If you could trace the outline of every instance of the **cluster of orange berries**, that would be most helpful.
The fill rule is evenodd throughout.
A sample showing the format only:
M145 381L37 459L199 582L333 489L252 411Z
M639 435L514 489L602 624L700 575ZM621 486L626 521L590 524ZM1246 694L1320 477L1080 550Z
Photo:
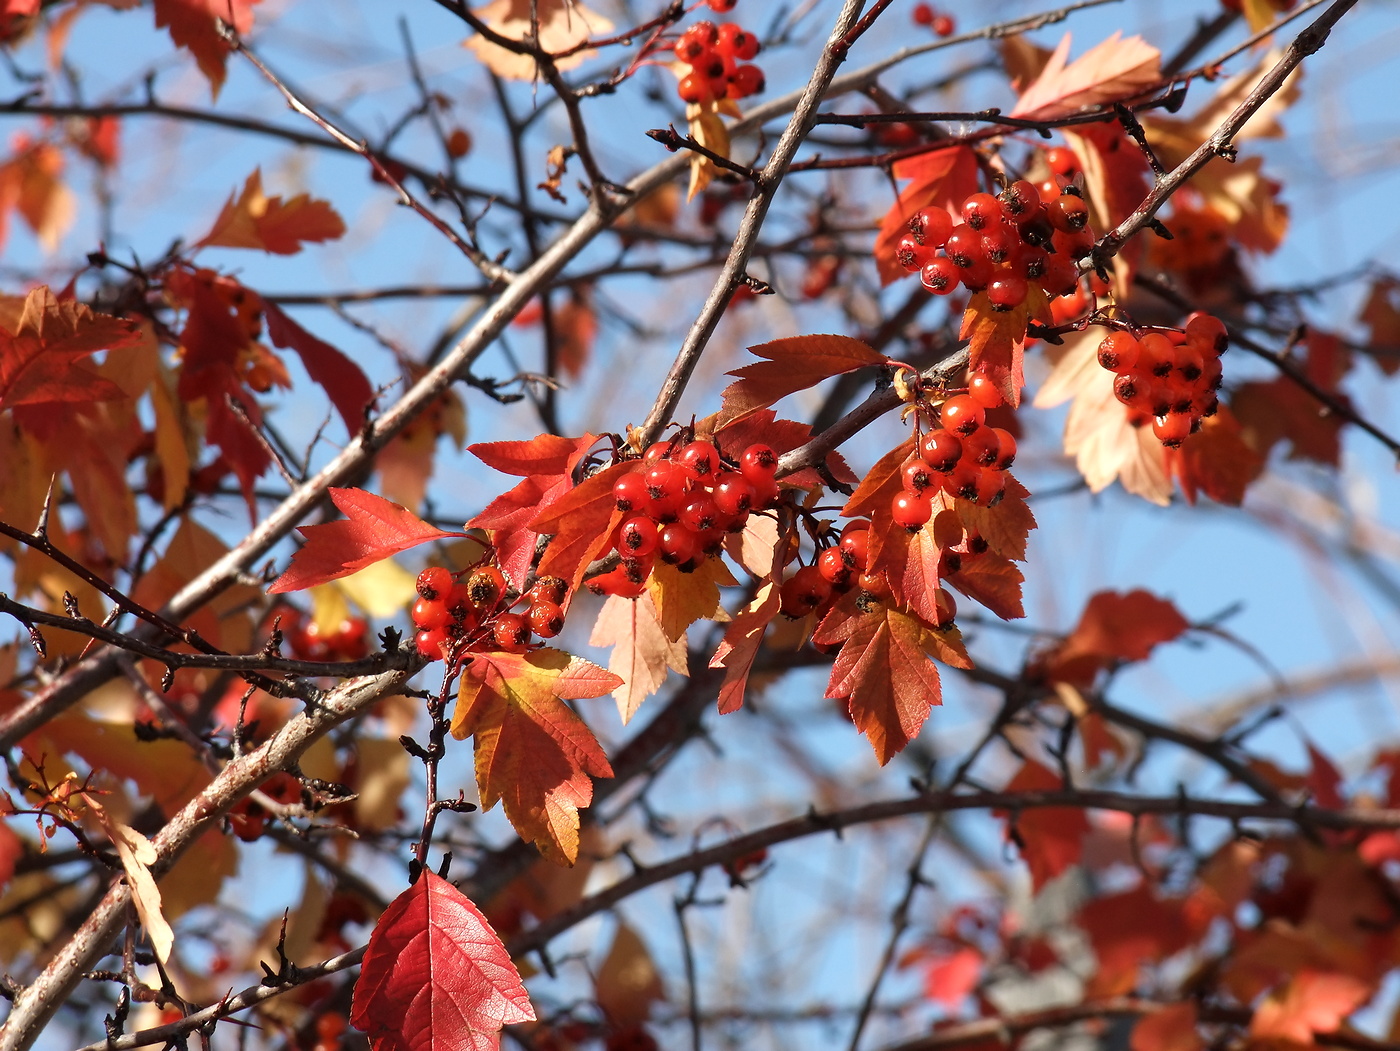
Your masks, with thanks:
M686 572L694 571L705 558L719 553L726 533L742 531L751 512L770 506L778 496L776 476L779 456L772 447L758 442L747 447L733 467L726 463L714 442L698 440L683 443L678 440L652 444L633 469L619 477L612 488L619 509L628 513L613 534L611 550L619 555L618 565L587 582L590 589L599 594L635 597L641 594L657 558Z
M540 577L527 592L512 601L504 574L495 565L483 564L457 576L440 565L423 570L416 582L418 597L410 613L417 632L415 643L419 652L431 660L455 658L470 650L483 648L518 653L527 650L533 638L552 638L562 630L564 622L563 604L568 592L567 582L557 577ZM524 602L524 612L515 612L511 607Z
M915 5L912 14L912 20L916 25L927 26L937 35L941 37L951 36L955 30L955 21L949 13L940 11L931 4L920 2Z
M1127 331L1113 331L1099 344L1098 359L1101 366L1115 374L1114 395L1137 415L1137 422L1144 423L1150 417L1154 434L1166 448L1178 448L1188 436L1199 431L1202 419L1216 414L1222 377L1220 354L1229 347L1225 324L1209 314L1198 312L1189 317L1183 331L1148 331L1137 338Z
M1001 501L1006 485L1006 471L1012 466L1018 446L1012 432L986 424L986 410L1003 404L1001 393L990 379L979 373L972 373L967 393L950 397L940 406L935 426L924 434L901 469L902 490L893 497L891 507L892 520L912 532L924 526L933 515L933 495L939 491L989 507Z
M359 660L369 655L368 625L364 617L352 616L344 617L336 628L328 631L314 619L308 619L298 610L291 623L282 629L284 637L293 655L299 659L311 661L350 661Z
M810 564L799 567L782 585L780 591L780 613L791 618L799 618L814 613L822 614L842 594L858 586L867 591L877 592L883 589L883 580L867 573L868 563L870 522L865 519L852 519L843 529L834 543L821 549Z
M673 47L676 58L691 69L678 81L678 94L685 103L701 104L723 98L738 99L762 92L765 86L765 76L758 66L749 64L759 53L760 43L755 35L736 24L726 23L717 26L709 21L700 21L686 29ZM728 10L734 5L721 6L711 3L712 10Z
M997 196L982 192L968 196L961 207L962 223L955 224L947 210L937 207L920 210L908 222L908 233L897 243L896 260L908 272L919 272L923 286L936 295L951 295L960 285L973 292L985 291L994 310L1011 310L1023 303L1033 281L1051 298L1074 291L1078 278L1077 260L1091 250L1095 237L1089 226L1089 209L1076 187L1059 188L1053 179L1038 188L1027 180L1017 180Z

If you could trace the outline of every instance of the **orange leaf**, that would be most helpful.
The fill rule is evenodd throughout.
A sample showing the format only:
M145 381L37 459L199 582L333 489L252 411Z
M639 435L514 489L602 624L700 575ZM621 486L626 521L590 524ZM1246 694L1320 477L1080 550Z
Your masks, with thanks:
M1124 40L1116 33L1072 62L1068 62L1071 37L1067 32L1035 81L1028 86L1009 115L1017 118L1045 120L1068 115L1083 109L1132 96L1160 81L1160 52L1137 36Z
M657 615L655 605L649 593L644 593L635 600L613 595L606 600L595 621L589 641L590 646L613 646L608 665L609 670L619 676L621 683L613 692L622 722L628 723L645 698L656 692L665 680L669 668L685 676L688 666L688 650L683 640L674 642L666 638Z
M155 0L156 28L169 28L172 40L177 46L186 48L193 53L200 70L210 82L212 96L217 98L226 76L225 63L231 49L218 32L216 21L221 19L230 23L239 35L246 35L251 31L253 23L252 5L262 0Z
M608 548L612 531L619 525L624 514L619 508L611 490L617 478L635 469L635 463L623 462L611 466L591 476L550 503L528 525L535 534L552 534L551 539L541 559L538 571L540 576L558 576L570 582L570 590L577 589L590 562L603 554Z
M844 597L818 627L812 639L820 645L842 644L832 669L825 696L847 701L851 719L858 730L868 736L880 765L884 765L919 733L933 706L941 704L941 683L932 659L940 648L934 632L914 617L876 604L867 612L858 611L854 592Z
M966 529L976 532L987 542L991 551L1017 561L1025 560L1029 532L1037 527L1036 520L1026 500L1029 492L1019 481L1008 473L1002 500L994 506L986 507L961 499L955 501L956 514Z
M494 0L474 10L474 14L499 35L522 41L532 32L532 12L538 20L537 46L548 53L569 52L594 34L605 34L613 28L610 21L577 0ZM531 80L540 75L534 57L513 52L475 34L464 43L496 75L508 79ZM585 48L553 61L560 71L572 68L593 54L592 49Z
M873 252L882 284L888 284L907 274L894 258L898 242L906 234L908 221L916 212L929 207L944 207L959 221L962 201L977 190L978 163L976 155L969 147L961 146L934 150L896 161L892 169L893 178L913 180L897 196L897 200L882 221Z
M728 613L723 609L719 587L735 586L737 582L723 560L717 556L704 558L692 572L687 573L665 562L656 562L648 581L648 589L653 599L663 633L672 643L682 639L688 627L700 619L723 622L728 620Z
M579 809L592 802L592 778L613 776L612 768L591 730L565 701L603 696L622 684L621 678L605 669L556 649L546 648L524 654L493 653L476 656L463 669L451 729L458 740L474 735L476 777L483 808L488 810L502 800L507 817L523 839L533 842L545 857L571 866L577 858L579 842Z
M1058 876L1080 860L1084 837L1092 830L1083 809L1068 807L1036 807L1020 811L1008 825L1008 838L1015 838L1032 876L1033 891L1038 892L1046 882ZM1046 767L1029 758L1003 790L1009 794L1061 791L1064 787L1059 778ZM995 816L1005 818L1011 816L1005 811L996 811Z
M533 1020L535 1015L518 973L504 947L479 909L447 880L424 870L416 883L399 895L380 917L371 934L353 996L350 1024L367 1033L373 1051L423 1051L448 1046L477 1049L498 1046L501 1027Z
M868 517L878 513L888 514L893 496L902 488L901 469L913 450L913 439L909 438L881 457L861 480L859 485L843 507L841 514L846 517Z
M1201 432L1189 436L1179 450L1166 450L1166 461L1170 472L1177 479L1188 502L1194 505L1198 493L1202 493L1219 503L1236 506L1242 502L1248 485L1262 473L1264 461L1262 456L1244 442L1241 426L1227 406L1222 404L1215 415L1204 420Z
M335 506L348 517L343 520L299 528L307 541L294 555L288 568L268 589L273 594L303 590L353 573L403 550L437 539L461 536L465 534L444 531L423 521L406 508L374 494L356 488L330 488L328 492Z
M722 391L723 404L716 423L716 428L738 421L792 393L812 387L825 379L865 367L883 364L890 360L859 339L838 335L810 335L784 338L749 348L752 353L767 360L732 370L728 375L741 377Z
M1197 1008L1195 1002L1189 1000L1167 1006L1141 1017L1134 1026L1130 1039L1130 1051L1204 1051L1205 1043L1197 1031Z
M138 342L139 328L132 322L93 312L86 306L71 300L58 301L46 285L32 289L25 298L0 297L0 409L18 406L35 406L56 403L87 403L124 398L122 390L80 361L97 351L122 349Z
M994 309L985 291L973 294L963 316L959 338L969 340L969 369L986 375L996 384L1004 399L1013 407L1019 405L1021 391L1025 384L1023 369L1023 352L1028 321L1033 320L1049 323L1050 317L1044 291L1032 283L1024 301L1013 309L1002 311Z
M724 668L725 675L718 694L718 709L721 714L728 714L739 709L742 705L749 675L769 624L780 610L780 591L772 582L766 582L759 589L753 600L737 614L727 629L709 664L711 669Z
M1298 1045L1313 1045L1315 1033L1329 1033L1337 1030L1345 1018L1369 999L1374 989L1373 985L1349 974L1303 968L1281 988L1275 990L1260 1003L1254 1014L1249 1030L1252 1037L1281 1039Z
M947 582L963 594L979 602L1002 619L1018 619L1024 617L1021 588L1024 578L1019 568L1008 559L990 552L964 560L961 569L947 578Z
M1104 590L1091 597L1074 631L1045 658L1047 680L1089 686L1098 672L1119 661L1145 661L1156 645L1175 639L1189 628L1189 623L1171 602L1140 589L1125 593Z
M320 242L337 239L345 233L344 222L328 202L302 194L284 202L281 197L267 197L262 190L260 169L255 169L248 178L240 195L228 199L209 234L194 247L224 247L258 249L275 254L289 255L300 251L304 242Z
M1375 279L1358 319L1368 330L1368 343L1377 350L1389 352L1375 355L1376 364L1389 375L1393 375L1400 367L1400 280L1385 275Z

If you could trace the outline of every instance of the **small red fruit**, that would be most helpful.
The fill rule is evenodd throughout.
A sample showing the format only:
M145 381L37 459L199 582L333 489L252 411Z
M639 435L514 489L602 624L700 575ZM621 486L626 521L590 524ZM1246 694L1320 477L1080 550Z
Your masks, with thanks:
M943 403L940 412L940 419L945 429L960 435L967 435L981 427L985 419L985 409L968 395L959 395L950 398Z
M894 496L891 505L891 514L895 523L911 531L917 530L927 523L932 516L932 505L930 497L926 494L917 495L902 491Z

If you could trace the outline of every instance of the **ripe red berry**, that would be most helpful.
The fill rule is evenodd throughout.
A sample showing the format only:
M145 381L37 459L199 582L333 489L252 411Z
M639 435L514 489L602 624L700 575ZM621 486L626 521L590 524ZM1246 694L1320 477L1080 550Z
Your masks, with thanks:
M1022 304L1025 300L1028 290L1028 285L1026 279L1015 274L1004 272L991 281L987 288L987 295L994 311L1009 311Z
M1020 238L1018 232L1005 223L998 223L985 229L981 232L981 254L991 262L1000 264L1010 259L1020 246Z
M688 32L680 37L674 46L674 52L678 60L685 64L693 66L700 62L705 56L709 47L697 37Z
M946 473L954 469L962 456L962 441L958 436L946 430L940 429L928 433L921 441L919 449L920 455L936 473Z
M982 258L981 235L965 223L955 227L949 235L944 246L945 254L959 269L967 269L973 266L975 260Z
M680 524L696 533L703 533L719 527L721 514L712 495L704 491L693 492L678 514Z
M985 409L967 395L958 395L945 400L940 411L940 419L945 429L960 435L968 435L981 427L985 419Z
M998 457L992 466L995 470L1002 471L1008 470L1014 462L1017 450L1017 445L1015 437L1011 432L1001 428L990 428L997 437L998 441Z
M720 13L725 13L733 10L737 4L737 0L706 0L708 7L713 11Z
M933 21L931 27L934 33L940 37L949 37L955 32L955 21L950 15L944 14L940 14Z
M934 627L943 628L952 623L956 615L956 603L954 597L945 589L939 588L935 594L935 606L937 617Z
M705 48L714 48L718 41L718 29L712 21L703 20L695 23L686 30L684 35L700 41Z
M922 244L910 234L906 234L897 244L895 251L895 257L898 264L907 272L912 272L921 270L932 262L937 250L935 246Z
M622 565L593 578L586 583L589 589L597 594L633 598L639 596L646 588L645 580L638 581L633 579Z
M530 628L539 638L552 638L558 635L564 625L564 612L558 604L548 600L542 599L532 602L528 608L527 617Z
M1078 286L1079 274L1073 260L1058 252L1048 256L1044 275L1039 283L1049 297L1053 298L1074 292Z
M1026 180L1018 180L1010 185L1000 196L1003 209L1008 218L1018 222L1025 222L1031 219L1040 208L1042 203L1039 193L1034 185Z
M889 585L883 573L862 572L858 577L856 583L860 589L873 598L879 599L888 597L890 593Z
M561 605L568 592L568 582L562 578L555 576L547 576L538 578L526 594L530 602L541 601L548 601Z
M1005 400L1000 389L990 377L980 372L973 372L969 378L968 387L968 395L975 401L986 409L997 408L1005 404Z
M756 57L760 50L760 42L755 35L746 31L736 24L727 23L719 26L719 37L716 47L723 54L727 54L737 61L746 63Z
M832 596L832 584L824 578L816 565L800 567L780 588L780 611L790 617L801 617L813 612Z
M947 256L938 256L920 271L920 281L927 290L937 295L947 295L956 290L960 283L963 273Z
M1152 425L1153 433L1166 448L1178 448L1190 434L1192 430L1193 418L1190 414L1173 414L1155 417Z
M753 444L746 448L740 458L740 470L743 476L755 484L772 481L776 473L778 460L777 452L766 444Z
M1046 215L1053 227L1064 232L1075 232L1083 230L1086 226L1089 218L1088 207L1085 201L1076 194L1064 193L1046 205Z
M987 227L1001 224L1004 214L1001 203L995 196L987 193L977 193L968 197L964 202L961 209L961 215L965 224L974 230L980 231Z
M662 561L675 565L683 565L699 557L702 553L701 541L697 534L676 522L662 528L659 536L658 547L659 555Z
M1223 353L1228 347L1228 333L1224 324L1218 318L1203 312L1196 312L1189 317L1184 330L1188 341L1201 347L1212 349L1217 353Z
M708 79L693 73L689 73L682 77L677 86L677 92L682 101L689 104L698 105L713 97Z
M954 228L954 220L944 208L934 207L917 211L908 222L909 233L921 244L933 248L943 246Z
M658 529L652 519L644 515L635 515L623 521L618 528L616 543L617 550L625 556L637 558L644 557L655 551L658 543Z
M1005 474L993 468L983 468L978 476L976 483L976 501L979 506L992 506L999 502L1003 496L1007 484Z
M633 471L620 476L613 486L613 492L618 508L625 511L631 510L644 511L651 501L642 471Z
M644 476L645 485L648 493L653 500L660 500L681 495L685 490L690 479L684 468L670 460L658 460L646 469Z
M906 492L918 495L936 484L930 465L920 457L914 455L903 466L901 470L901 483Z
M862 519L852 520L843 530L838 546L845 561L856 571L863 572L868 564L869 538L869 521Z
M1078 159L1072 150L1065 147L1054 147L1046 151L1046 160L1051 169L1055 174L1065 178L1072 178L1079 169Z
M969 500L975 500L977 495L977 487L982 468L969 460L960 462L954 470L946 476L944 484L945 491L955 496Z
M411 617L416 627L422 630L430 630L445 627L450 618L445 597L433 599L418 598L415 602L411 612Z
M716 485L712 493L716 507L725 515L733 516L746 515L755 505L756 490L752 483L740 474L733 472L726 472Z
M493 566L480 566L468 576L466 583L467 599L477 609L490 609L498 603L505 589L505 578L499 569Z
M854 568L848 565L839 547L830 547L823 550L818 557L816 564L821 576L835 587L847 587L855 574Z
M920 2L915 5L912 12L912 19L915 25L931 26L935 19L936 15L935 11L931 4L924 2Z
M1170 375L1175 364L1177 348L1165 335L1159 332L1150 332L1143 335L1139 341L1139 355L1135 370L1162 379Z
M445 567L435 566L423 570L419 575L416 582L417 593L424 599L434 599L444 597L450 592L453 582L452 574Z
M684 446L673 455L673 460L692 471L702 483L708 480L718 471L720 464L719 449L710 441L694 441Z
M502 650L509 652L522 652L528 645L531 631L529 622L523 614L508 612L502 614L497 618L493 627L493 638L496 645Z
M766 85L766 79L761 69L754 65L739 65L728 77L728 94L730 98L742 98L764 92Z
M975 258L969 267L962 268L960 272L962 283L968 290L975 292L985 289L997 274L995 266L989 261L980 256Z
M965 437L963 441L963 460L984 467L990 467L997 462L1000 455L1000 443L996 428L983 426Z
M420 631L415 638L415 645L421 655L432 661L445 659L445 653L448 642L446 630L438 629Z
M1119 375L1127 374L1135 370L1140 356L1140 347L1138 341L1127 331L1116 331L1111 333L1100 342L1098 350L1098 361L1102 367Z
M928 522L932 515L932 507L931 498L926 494L912 494L906 491L902 491L894 495L891 504L891 514L895 523L911 531L919 529Z

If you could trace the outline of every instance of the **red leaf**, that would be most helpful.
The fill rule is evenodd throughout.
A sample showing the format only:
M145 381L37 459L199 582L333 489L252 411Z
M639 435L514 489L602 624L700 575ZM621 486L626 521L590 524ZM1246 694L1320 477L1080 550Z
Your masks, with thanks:
M1037 807L1024 810L1015 815L1015 820L1008 823L1008 839L1014 827L1023 858L1030 869L1034 891L1038 892L1045 883L1059 875L1078 862L1081 857L1084 837L1092 830L1083 809L1069 807ZM1064 786L1055 774L1038 762L1028 759L1004 789L1008 794L1061 791ZM993 816L1008 818L1007 811L997 810Z
M1188 502L1194 504L1200 492L1219 503L1236 506L1241 503L1248 485L1261 474L1264 466L1263 457L1244 442L1240 425L1227 406L1222 404L1215 415L1204 420L1201 431L1189 437L1179 449L1164 450L1167 468L1176 478Z
M1144 590L1139 589L1126 593L1103 591L1091 597L1076 627L1065 640L1044 658L1045 678L1088 687L1100 671L1119 661L1145 661L1155 646L1176 638L1189 628L1189 623L1170 601L1159 598Z
M956 1010L967 996L975 989L981 976L983 965L982 955L975 949L965 946L948 955L936 958L927 965L925 971L925 991L927 996L950 1011Z
M1205 1043L1197 1031L1197 1008L1195 1002L1190 1000L1166 1006L1140 1018L1133 1028L1130 1040L1130 1051L1203 1051Z
M58 403L85 403L123 398L122 389L85 366L82 359L100 350L122 349L137 341L137 327L132 322L96 313L76 301L58 301L46 285L32 289L25 298L7 297L0 301L0 409Z
M245 35L251 31L253 22L251 5L262 0L155 0L156 28L169 28L172 40L177 46L189 49L194 55L200 69L210 82L212 95L217 97L225 78L225 63L231 49L218 33L216 18L230 22L238 34Z
M768 625L780 610L780 590L770 582L761 587L752 602L739 612L727 629L709 664L710 668L724 668L725 675L718 694L718 709L721 714L728 714L738 710L742 705L749 675L764 637Z
M520 476L543 475L560 475L571 469L578 456L596 442L596 436L588 434L576 439L549 434L542 434L526 441L503 441L470 445L467 450L484 463L503 473Z
M1037 527L1037 522L1026 501L1029 492L1016 478L1008 473L1002 500L993 507L984 507L962 499L955 500L956 514L966 529L975 532L986 540L992 552L1017 561L1025 561L1029 532Z
M1010 560L989 551L981 555L964 559L961 569L947 578L947 582L963 594L979 602L1003 620L1018 619L1025 616L1021 588L1024 578L1019 568Z
M502 1026L534 1020L535 1015L519 975L503 945L478 908L448 881L426 870L416 883L393 900L372 931L353 996L350 1024L367 1033L373 1051L427 1051L442 1047L497 1048Z
M894 178L913 180L898 194L896 202L883 219L874 248L874 254L882 284L888 284L907 274L894 258L897 244L907 231L908 220L916 212L933 206L944 207L959 221L962 201L977 190L978 163L975 153L965 145L935 150L897 161L891 170Z
M406 508L374 494L356 488L330 488L328 492L337 509L346 515L346 519L298 529L308 540L294 555L288 569L269 587L269 593L282 593L301 590L351 574L403 550L437 539L461 536L465 534L444 531L423 521Z
M1108 997L1126 993L1134 989L1141 965L1159 962L1182 950L1190 941L1189 931L1182 918L1180 902L1160 899L1146 883L1130 891L1096 898L1082 908L1077 921L1088 936L1098 961L1098 971L1091 983L1091 997Z
M813 640L820 645L842 644L829 679L826 697L847 701L851 718L858 730L868 736L881 765L885 764L918 734L933 706L941 704L941 683L932 659L941 648L935 632L915 618L877 604L868 613L857 610L855 593L846 595L814 632Z
M364 411L373 399L373 388L362 370L341 351L303 329L274 304L263 301L268 335L275 346L296 350L310 378L325 390L353 436L358 433L364 422Z
M727 374L741 378L722 391L723 405L718 417L717 428L738 421L792 393L812 387L827 378L870 366L882 364L890 360L859 339L838 335L807 335L780 339L749 348L752 353L767 360L744 366Z
M607 550L612 531L619 524L624 513L618 509L612 489L618 477L635 469L635 463L623 462L611 466L590 477L549 504L543 512L530 522L529 529L536 534L553 534L540 562L539 571L540 576L558 576L569 581L571 590L577 589L590 562Z

